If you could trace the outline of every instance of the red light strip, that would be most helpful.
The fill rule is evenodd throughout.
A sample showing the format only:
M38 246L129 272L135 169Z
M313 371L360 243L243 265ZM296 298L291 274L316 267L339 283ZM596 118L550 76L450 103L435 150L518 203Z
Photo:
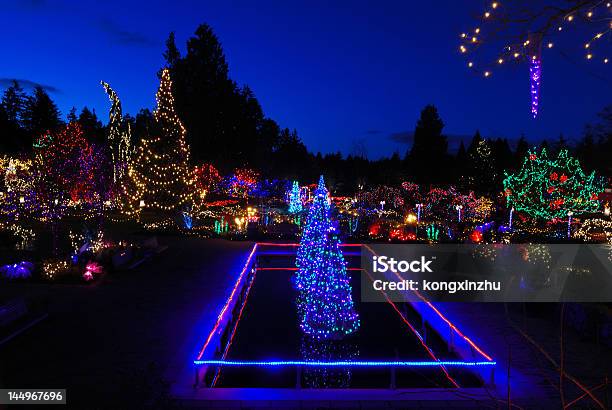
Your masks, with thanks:
M440 361L435 354L424 341L421 335L404 316L397 307L394 302L391 301L386 292L382 291L383 294L388 302L398 314L402 320L411 330L419 340L422 345L426 350L432 359L436 361ZM450 375L447 370L445 366L441 364L440 366L447 378L456 388L460 387L456 381ZM367 270L363 270L365 271L372 281L373 279Z
M253 256L257 248L258 244L256 243L253 247L237 280L232 291L220 313L219 314L215 325L209 334L206 341L200 351L198 355L197 360L201 360L201 359L213 336L219 327L222 320L229 307L229 306L235 295L237 291L239 285L247 271L248 267Z
M222 361L226 358L233 341L235 335L244 310L247 304L249 295L254 282L256 277L256 271L252 277L248 286L244 301L239 312L238 318L236 322L221 359ZM221 367L219 367L212 382L211 387L215 387L215 385L220 375Z
M417 296L425 302L444 322L448 324L451 329L453 330L471 346L479 353L489 361L493 361L494 360L481 349L470 339L466 336L448 319L428 300L417 291L414 291ZM374 255L378 256L370 247L364 244L363 246L367 249ZM395 274L399 279L403 279L396 271Z

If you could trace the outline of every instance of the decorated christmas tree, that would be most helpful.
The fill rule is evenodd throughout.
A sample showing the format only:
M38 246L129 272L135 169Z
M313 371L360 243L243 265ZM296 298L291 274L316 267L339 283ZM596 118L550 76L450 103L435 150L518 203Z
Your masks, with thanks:
M560 151L556 159L549 159L544 148L540 153L530 151L524 161L520 172L510 175L506 174L506 178L503 182L508 206L518 211L522 211L537 219L565 218L569 215L595 211L599 208L598 194L602 192L604 187L604 180L596 176L594 172L588 175L584 173L578 160L569 156L567 150Z
M161 82L156 96L157 108L154 113L155 126L151 133L142 138L138 147L135 158L130 165L129 174L131 182L128 186L130 197L128 211L135 211L139 209L154 210L158 213L179 211L191 204L194 191L194 180L193 169L188 166L190 154L189 148L185 140L186 131L176 113L171 89L172 85L169 70L163 69L161 76Z
M313 199L302 234L300 245L297 252L296 265L298 269L295 279L295 285L298 290L305 289L308 287L307 281L310 280L310 276L312 272L311 267L312 263L323 250L327 233L331 229L330 204L328 200L328 192L325 186L323 177L321 175L318 186L314 192Z
M299 185L297 181L293 181L292 188L289 194L289 204L288 213L295 214L301 212L303 208L302 203L300 189Z
M359 318L354 306L351 293L352 289L344 258L341 251L337 230L332 223L330 215L330 206L327 190L321 177L308 217L298 252L298 257L296 262L298 269L295 280L296 286L299 292L298 299L298 312L300 325L305 334L317 339L338 339L345 335L355 332L359 326Z
M100 166L103 162L99 155L89 143L79 123L71 122L60 130L50 134L45 134L35 141L34 146L37 162L39 183L37 189L37 195L42 203L71 201L88 203L99 202L103 193L101 185L102 181Z

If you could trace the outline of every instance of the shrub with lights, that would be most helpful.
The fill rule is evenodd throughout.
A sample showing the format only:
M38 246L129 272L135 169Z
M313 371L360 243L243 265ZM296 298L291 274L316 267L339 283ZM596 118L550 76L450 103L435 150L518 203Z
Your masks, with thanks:
M598 196L604 189L604 181L593 172L588 175L584 173L578 160L570 157L566 150L560 151L556 159L549 159L545 149L539 153L530 151L525 159L521 170L515 174L507 175L503 183L508 207L525 213L539 220L550 220L554 218L564 219L572 215L596 211L599 207Z
M301 240L296 262L298 270L294 279L295 285L298 291L298 312L300 325L304 333L316 339L338 339L354 332L359 328L359 318L354 306L351 293L352 289L344 258L340 249L340 241L338 237L338 233L331 220L329 195L324 183L323 177L321 177L313 199Z

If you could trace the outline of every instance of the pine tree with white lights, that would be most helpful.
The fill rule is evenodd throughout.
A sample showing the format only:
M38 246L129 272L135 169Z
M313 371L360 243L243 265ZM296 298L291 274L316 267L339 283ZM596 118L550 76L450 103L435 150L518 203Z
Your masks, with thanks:
M169 70L165 68L161 74L161 82L156 96L157 107L154 113L155 129L141 139L134 161L130 165L129 175L131 180L130 207L132 211L140 209L159 211L178 211L192 203L194 176L189 164L190 151L185 139L186 131L176 113L171 89L172 85Z
M108 83L102 81L101 83L111 102L111 108L109 112L108 135L108 139L113 165L113 183L120 184L123 180L129 165L131 150L131 132L129 123L126 124L123 117L121 102L116 92L112 89Z
M297 181L293 181L292 188L289 194L289 205L288 212L291 214L295 214L301 212L303 208L302 203L299 185Z
M305 334L317 339L337 339L354 332L359 328L359 318L354 306L351 293L352 289L345 261L340 248L340 242L337 231L332 222L330 215L330 204L327 191L322 176L315 192L313 203L310 209L298 252L296 263L298 269L295 279L295 284L298 291L298 313L301 327Z

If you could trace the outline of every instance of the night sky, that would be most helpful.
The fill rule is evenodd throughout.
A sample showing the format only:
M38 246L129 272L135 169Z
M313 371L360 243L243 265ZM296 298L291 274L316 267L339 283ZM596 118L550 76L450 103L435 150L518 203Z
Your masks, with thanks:
M611 103L612 87L610 81L612 64L595 66L576 55L575 62L561 55L562 45L544 53L540 118L533 120L530 115L528 70L525 65L500 69L488 80L469 72L458 50L458 34L475 26L474 16L482 11L482 2L468 1L407 2L403 1L215 1L85 1L21 0L0 5L0 33L2 40L2 62L0 66L0 88L5 88L10 78L22 79L24 87L35 82L46 86L65 116L72 106L94 108L105 123L109 103L98 81L105 80L119 93L126 111L134 115L142 107L153 108L157 81L156 74L163 63L164 42L169 32L175 30L180 50L199 23L210 23L223 45L233 80L251 86L267 115L284 127L295 128L311 151L351 153L356 141L363 141L371 158L406 150L408 143L404 141L412 131L423 105L435 103L446 125L445 130L455 148L458 137L470 138L478 128L484 136L516 139L523 133L532 141L557 138L561 132L568 138L581 136L584 127L607 104Z

